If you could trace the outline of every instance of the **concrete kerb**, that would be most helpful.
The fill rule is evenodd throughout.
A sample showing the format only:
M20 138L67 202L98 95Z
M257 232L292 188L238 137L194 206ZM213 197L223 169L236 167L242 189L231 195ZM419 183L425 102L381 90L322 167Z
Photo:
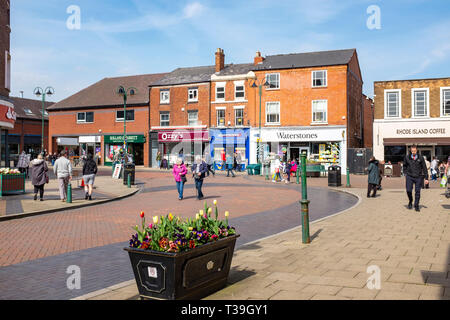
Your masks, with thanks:
M74 205L59 208L44 210L29 212L25 213L15 214L4 216L0 216L0 222L3 221L18 219L33 216L65 211L69 210L76 209L98 205L110 202L121 200L128 197L132 196L139 192L142 189L136 184L135 190L124 195L121 195L114 198L99 200L94 201L96 202L90 202Z
M121 288L135 284L135 280L129 280L104 289L102 289L71 299L72 300L85 300L108 293L112 292ZM332 190L349 194L357 198L358 202L349 208L345 209L334 214L329 216L312 221L310 224L313 224L330 218L336 216L340 215L355 208L361 204L362 199L359 195L352 192L348 190L342 190L334 188L330 188ZM300 226L295 227L275 234L252 241L245 244L241 246L234 251L244 250L245 247L259 242L268 239L290 232L303 228Z

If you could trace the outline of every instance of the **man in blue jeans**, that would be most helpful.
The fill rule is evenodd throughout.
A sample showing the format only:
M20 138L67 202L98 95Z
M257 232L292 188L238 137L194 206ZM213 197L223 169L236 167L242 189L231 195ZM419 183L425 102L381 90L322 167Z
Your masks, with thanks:
M420 200L420 193L422 188L423 180L427 184L429 183L428 178L428 172L425 161L422 155L417 154L417 146L414 145L410 147L411 153L406 156L405 155L403 167L404 173L406 177L406 189L409 201L408 205L408 209L412 209L413 198L412 191L414 185L415 187L415 194L414 205L415 211L420 212L419 202Z
M192 167L192 171L194 179L197 192L197 200L201 200L204 196L201 189L202 189L203 181L208 170L207 165L203 160L202 162L201 156L196 156L195 158L195 162Z

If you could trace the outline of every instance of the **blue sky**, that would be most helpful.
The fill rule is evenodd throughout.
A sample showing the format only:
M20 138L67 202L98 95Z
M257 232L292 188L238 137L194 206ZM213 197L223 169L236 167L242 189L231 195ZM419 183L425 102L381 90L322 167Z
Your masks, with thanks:
M224 1L202 0L44 0L11 0L11 16L12 96L20 96L20 91L24 91L24 97L33 98L33 89L37 86L53 86L56 92L51 100L58 101L106 77L150 73L167 72L179 67L209 65L214 64L214 52L219 47L224 49L227 63L241 63L252 62L256 51L261 51L263 55L352 48L357 48L364 84L364 93L371 95L373 91L373 81L381 80L444 77L450 77L450 0L282 0L278 1L230 0ZM66 11L70 5L78 5L81 11L81 30L69 30L65 24L70 15ZM377 4L381 13L381 28L370 30L366 24L368 18L367 7Z

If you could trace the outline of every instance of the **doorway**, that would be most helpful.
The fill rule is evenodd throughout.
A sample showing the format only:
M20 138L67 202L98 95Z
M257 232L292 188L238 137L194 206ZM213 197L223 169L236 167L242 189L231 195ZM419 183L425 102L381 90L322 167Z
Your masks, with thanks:
M427 161L431 161L432 160L433 152L433 148L431 147L418 147L418 153L426 158Z
M290 147L290 158L287 160L296 160L300 161L300 154L304 152L306 152L306 156L308 157L309 153L309 147Z

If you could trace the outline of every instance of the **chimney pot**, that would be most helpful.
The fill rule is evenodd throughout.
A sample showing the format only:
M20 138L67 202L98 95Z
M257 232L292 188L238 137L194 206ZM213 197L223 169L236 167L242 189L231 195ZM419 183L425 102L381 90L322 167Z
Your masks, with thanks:
M220 48L217 48L217 50L215 54L215 72L217 73L224 69L225 63L225 59L224 50Z
M261 52L259 50L258 52L257 50L256 55L254 58L254 65L257 65L262 63L265 59L265 58L261 56Z

